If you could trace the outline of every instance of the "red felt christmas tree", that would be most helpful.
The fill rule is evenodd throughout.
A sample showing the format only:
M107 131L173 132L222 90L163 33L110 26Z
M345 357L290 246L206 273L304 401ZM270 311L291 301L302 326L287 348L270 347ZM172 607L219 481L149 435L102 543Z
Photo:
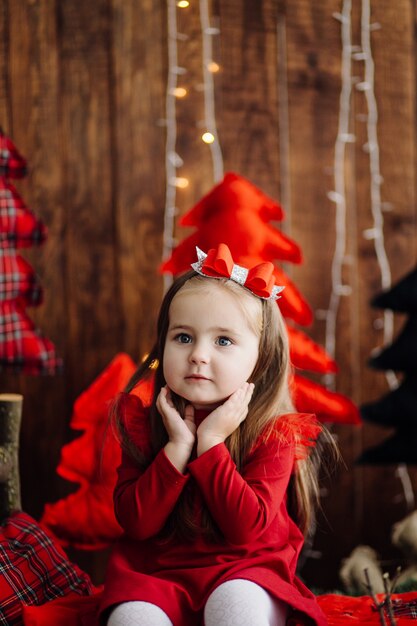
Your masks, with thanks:
M38 306L42 300L42 290L32 267L17 253L18 249L42 243L46 236L46 230L42 222L28 209L9 179L22 178L27 173L26 161L19 153L10 139L0 131L0 369L29 374L54 374L62 368L62 362L56 355L54 345L38 331L26 312L26 306Z
M63 447L57 473L64 478L79 485L77 491L55 503L46 505L41 522L53 532L63 545L71 545L77 548L89 550L107 547L121 532L114 515L112 496L117 477L116 470L121 458L120 448L109 422L109 408L111 401L125 386L136 369L136 365L128 355L122 353L117 355L91 385L79 396L74 405L71 426L74 430L83 431L82 435ZM145 403L150 403L151 390L148 383L143 383L135 389Z
M280 261L300 263L302 259L301 251L297 244L268 222L272 221L283 221L284 212L281 206L246 179L234 173L229 173L180 220L181 226L193 226L197 230L181 242L161 267L162 272L177 275L189 269L191 263L196 260L196 246L205 252L223 242L227 244L232 253L235 263L244 266L250 266L267 261ZM278 304L287 322L292 362L296 370L304 370L321 373L334 373L337 369L336 363L326 354L325 350L312 341L307 335L293 325L294 322L302 326L308 326L312 320L312 312L307 302L282 270L275 266L275 284L286 285ZM320 385L302 376L297 372L294 378L294 400L298 411L315 413L322 422L360 423L358 408L342 394L331 392Z

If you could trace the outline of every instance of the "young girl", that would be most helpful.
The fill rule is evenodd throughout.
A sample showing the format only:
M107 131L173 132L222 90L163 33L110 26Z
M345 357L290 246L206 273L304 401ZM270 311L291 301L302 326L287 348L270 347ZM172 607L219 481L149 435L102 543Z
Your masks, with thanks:
M159 314L157 343L113 407L123 452L114 498L116 516L124 532L109 561L101 609L101 623L114 626L284 626L292 615L299 615L299 624L323 626L327 623L312 594L295 575L297 561L312 514L312 501L318 490L312 461L307 452L320 430L313 416L294 413L289 391L289 353L285 326L275 300L281 288L273 286L271 262L248 270L233 264L229 249L223 244L206 255L198 250L198 260L191 271L177 279L166 294ZM153 401L147 408L135 393L139 382L153 375Z

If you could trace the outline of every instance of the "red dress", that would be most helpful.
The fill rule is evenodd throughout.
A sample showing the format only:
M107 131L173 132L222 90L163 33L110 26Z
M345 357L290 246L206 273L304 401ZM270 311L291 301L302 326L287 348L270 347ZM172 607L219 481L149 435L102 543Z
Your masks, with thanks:
M286 504L286 491L294 465L294 445L279 438L272 438L256 445L248 457L242 472L238 472L226 446L219 444L189 462L185 476L174 468L162 449L144 471L129 456L123 455L114 496L116 516L125 532L114 547L109 561L100 613L103 624L111 606L122 602L140 600L156 604L167 614L175 626L199 626L203 624L203 609L209 595L220 584L231 579L242 578L256 583L307 617L306 624L326 626L327 622L313 595L295 575L297 561L303 542L303 535L288 514ZM224 537L224 541L215 543L201 536L186 542L170 539L162 539L160 533L184 487L191 480L195 505L204 500ZM124 395L126 422L134 425L131 431L132 440L146 452L150 451L146 411L138 398L132 395Z

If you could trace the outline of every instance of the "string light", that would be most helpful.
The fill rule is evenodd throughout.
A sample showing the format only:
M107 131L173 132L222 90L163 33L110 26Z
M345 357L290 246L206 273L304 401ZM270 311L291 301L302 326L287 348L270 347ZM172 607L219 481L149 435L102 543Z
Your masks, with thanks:
M335 216L336 238L335 247L331 269L331 283L332 287L328 309L326 313L325 334L325 347L330 356L334 359L336 348L336 322L341 297L351 294L351 288L342 284L342 269L346 252L346 198L345 159L346 145L354 141L354 137L349 131L350 104L352 89L351 54L352 50L351 29L351 0L344 0L341 13L334 13L333 17L341 22L342 52L342 61L341 65L342 81L339 103L339 116L337 137L335 142L334 165L334 189L327 194L330 200L335 203ZM327 385L334 388L335 374L329 374L324 378Z
M213 166L213 174L214 182L218 182L224 176L224 169L222 151L219 143L216 124L214 90L213 71L208 68L213 63L212 44L212 36L219 34L219 29L211 26L209 17L208 0L200 0L200 20L202 35L202 52L204 87L204 95L205 127L207 130L203 136L211 136L213 140L207 141L203 139L210 147Z
M188 35L178 32L177 27L176 8L188 8L190 3L186 0L168 0L167 20L168 24L168 75L166 95L166 120L158 120L158 125L167 127L166 139L165 162L167 184L165 202L163 244L163 260L168 259L176 242L174 236L175 217L178 212L176 205L176 189L184 189L188 187L190 181L185 177L177 176L177 168L183 166L183 161L176 151L177 130L176 119L176 99L184 98L188 93L186 88L177 84L177 77L186 74L187 69L178 65L178 58L177 41L187 41ZM219 34L219 29L210 25L207 0L200 0L200 17L202 36L204 84L202 88L204 92L205 119L202 125L205 129L201 139L211 147L215 182L223 176L223 160L217 136L215 117L213 74L219 71L220 67L213 59L212 50L212 36ZM172 276L164 275L165 290L172 282Z
M364 64L364 81L355 86L363 91L366 99L368 112L367 119L367 144L363 147L369 155L371 212L373 217L373 227L364 231L364 237L373 240L377 259L380 268L382 289L387 290L391 285L391 273L384 242L382 205L381 200L381 185L383 181L380 171L379 147L377 129L378 112L374 88L374 66L370 38L371 27L370 20L370 7L369 0L362 0L361 33L361 41ZM390 310L384 317L384 344L393 340L393 315Z
M285 15L279 14L277 25L277 54L279 109L278 109L279 149L280 177L280 195L282 204L285 208L287 218L283 224L283 231L286 232L291 222L292 211L291 206L290 158L290 134L289 113L288 94L287 57L286 26ZM292 266L290 265L286 270L287 274L292 275Z
M179 157L176 152L177 129L176 124L176 101L175 90L177 89L178 61L177 41L182 39L177 30L176 8L178 4L173 0L168 0L167 11L168 51L168 71L165 110L166 108L166 141L165 154L166 186L162 259L166 260L171 254L175 242L173 237L176 208L176 191L177 187L174 181L177 179L176 172ZM166 291L172 282L172 276L164 273L164 286Z
M374 65L370 37L371 32L377 30L382 26L378 23L370 24L370 0L362 0L361 27L361 42L364 64L364 81L355 87L361 88L366 98L368 112L367 121L367 152L369 156L370 177L371 181L370 189L371 209L374 223L373 228L363 232L367 239L371 233L380 270L382 290L388 290L391 286L391 273L388 258L385 247L383 227L384 222L383 213L384 208L381 199L381 185L383 181L380 171L379 147L377 131L378 111L374 88ZM409 511L415 510L415 497L409 473L406 464L398 464L396 473L402 485L405 500ZM385 309L383 316L383 341L384 345L392 343L394 331L394 316L392 311ZM392 392L398 387L399 383L394 371L387 371L385 374L389 388Z

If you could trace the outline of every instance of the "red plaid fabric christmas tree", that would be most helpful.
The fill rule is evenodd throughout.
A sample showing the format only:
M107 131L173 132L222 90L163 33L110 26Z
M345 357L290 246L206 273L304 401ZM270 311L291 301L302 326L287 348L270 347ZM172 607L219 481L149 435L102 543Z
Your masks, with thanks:
M26 306L38 306L42 300L42 291L32 267L17 253L17 249L42 243L46 237L46 228L26 206L13 185L9 182L9 178L22 178L27 172L26 162L9 138L0 131L0 369L29 374L55 374L62 366L61 360L56 355L54 345L38 331L26 312Z

